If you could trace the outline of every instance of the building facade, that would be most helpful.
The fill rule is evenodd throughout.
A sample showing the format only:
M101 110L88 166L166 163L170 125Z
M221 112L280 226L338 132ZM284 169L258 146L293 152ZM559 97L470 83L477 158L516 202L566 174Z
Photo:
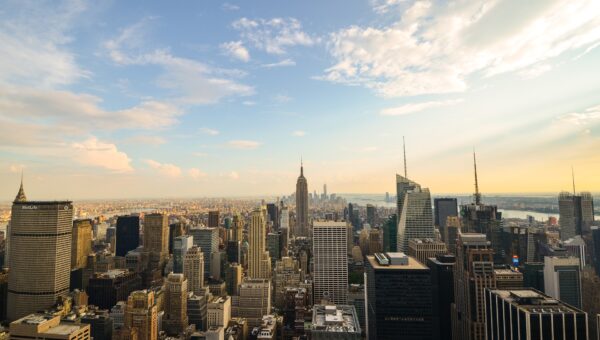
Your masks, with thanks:
M346 222L325 221L315 221L313 224L313 251L314 271L313 275L314 281L314 301L318 303L322 298L326 298L336 304L347 304L348 279L347 250L347 226Z

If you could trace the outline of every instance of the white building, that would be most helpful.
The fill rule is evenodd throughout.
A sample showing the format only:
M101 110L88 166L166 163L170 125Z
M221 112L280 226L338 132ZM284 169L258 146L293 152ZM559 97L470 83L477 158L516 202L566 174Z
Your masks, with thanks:
M314 302L318 303L325 297L336 304L347 304L348 278L347 233L347 222L325 221L315 221L313 224L313 249L314 271Z

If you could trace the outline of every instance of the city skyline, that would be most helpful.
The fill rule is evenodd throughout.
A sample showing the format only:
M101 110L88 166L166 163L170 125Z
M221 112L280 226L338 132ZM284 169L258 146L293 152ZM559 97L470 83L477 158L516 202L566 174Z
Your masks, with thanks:
M38 199L76 199L166 197L219 197L291 194L302 155L310 192L326 183L332 193L394 193L393 173L403 173L402 139L405 135L409 177L439 193L468 193L473 191L471 148L477 150L480 189L484 193L553 193L571 189L571 165L580 190L600 192L600 159L594 151L600 147L600 106L596 94L600 88L600 79L591 71L600 67L600 4L594 1L494 2L486 3L373 0L349 4L341 1L280 3L271 1L251 6L242 2L188 3L179 7L141 2L91 4L76 0L60 2L7 1L0 15L0 156L0 201L11 201L20 172L24 169L29 195Z

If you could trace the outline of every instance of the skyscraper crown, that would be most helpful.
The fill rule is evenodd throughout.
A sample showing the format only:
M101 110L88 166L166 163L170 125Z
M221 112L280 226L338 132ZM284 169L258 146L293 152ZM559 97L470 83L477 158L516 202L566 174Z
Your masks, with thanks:
M23 175L21 175L21 181L19 190L14 200L15 204L17 202L26 202L27 200L24 190L23 185Z

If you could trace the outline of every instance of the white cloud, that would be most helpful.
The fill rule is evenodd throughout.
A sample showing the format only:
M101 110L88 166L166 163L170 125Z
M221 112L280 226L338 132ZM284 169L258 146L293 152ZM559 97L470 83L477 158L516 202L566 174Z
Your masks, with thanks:
M258 142L251 140L232 140L228 142L228 146L232 148L239 149L255 149L257 148L262 144Z
M252 106L256 105L256 102L252 101L243 101L242 104L246 106Z
M120 110L110 111L100 108L101 98L87 94L80 94L64 91L13 86L0 86L0 116L8 112L10 117L18 117L24 120L51 120L72 126L84 126L96 128L121 129L125 128L138 129L156 129L175 124L181 112L178 108L171 104L152 100L144 101L136 106Z
M310 46L316 43L318 39L312 37L303 31L300 21L294 18L285 18L259 19L253 20L244 17L236 21L232 24L235 29L239 31L243 40L248 42L256 48L271 54L285 54L287 48L299 45L306 46Z
M295 66L296 64L296 62L294 60L290 59L285 59L278 62L265 64L262 64L261 67L266 68L273 68L282 67Z
M158 136L140 135L136 135L138 136L132 136L125 141L136 144L151 145L155 146L164 144L167 142L165 138Z
M235 171L231 171L228 175L229 178L234 180L238 180L240 177L239 173Z
M199 129L200 132L207 135L214 136L218 135L220 132L221 131L217 131L219 130L204 127Z
M167 177L175 178L180 177L182 173L181 169L177 166L173 164L165 163L160 163L154 160L149 159L145 161L147 165L156 170L161 174Z
M585 125L590 124L597 121L600 121L600 105L599 105L588 108L582 112L574 112L568 113L559 117L559 121L575 125Z
M34 84L41 87L50 87L69 84L87 76L91 74L77 65L75 55L64 47L73 39L67 34L75 17L85 10L85 3L76 1L50 3L17 1L13 4L4 2L0 14L0 54L2 58L0 65L0 82L26 84Z
M88 166L100 167L115 172L129 172L134 171L130 163L131 161L125 153L118 150L115 144L103 142L92 136L82 142L70 144L73 152L73 159L83 165Z
M236 11L240 9L240 7L234 4L232 4L225 2L227 3L222 3L224 4L220 7L224 10L227 11Z
M383 97L394 97L436 93L460 92L468 89L468 77L489 77L503 73L520 71L543 64L547 70L552 59L571 51L588 48L600 42L600 2L592 0L574 2L567 0L554 0L537 2L504 2L494 1L486 3L464 1L454 2L442 2L416 1L404 12L399 20L387 26L375 27L351 26L330 35L328 48L335 61L334 65L326 70L323 79L343 84L364 86L374 90Z
M245 74L238 70L219 69L209 66L199 61L175 56L167 49L145 50L139 47L139 36L143 36L148 20L143 20L138 23L123 29L120 35L104 43L106 49L111 60L120 65L136 65L141 66L154 65L162 67L164 72L157 82L160 87L174 91L178 101L182 104L202 105L215 103L224 97L235 96L246 96L254 93L254 88L241 83L236 79Z
M291 101L293 99L289 96L284 94L279 94L274 97L274 100L279 103L286 103Z
M197 180L203 178L207 176L208 175L200 170L201 169L196 168L192 168L188 170L188 174L192 179Z
M306 132L301 130L297 130L292 132L292 136L298 137L302 137L306 135Z
M434 108L455 105L460 103L464 100L460 99L454 100L434 101L415 103L410 103L395 107L387 108L380 111L381 115L393 116L410 114Z
M220 44L220 47L226 55L233 57L244 62L248 62L250 60L250 56L249 52L243 45L241 41L233 41Z

